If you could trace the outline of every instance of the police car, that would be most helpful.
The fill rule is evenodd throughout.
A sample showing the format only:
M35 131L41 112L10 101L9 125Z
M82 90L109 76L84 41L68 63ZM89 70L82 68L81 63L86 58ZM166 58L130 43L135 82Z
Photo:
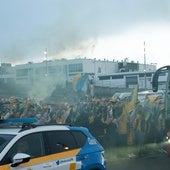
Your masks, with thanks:
M104 149L98 142L90 133L87 128L83 127L76 127L65 125L40 125L36 124L33 120L29 119L25 119L26 121L24 123L20 119L16 120L2 120L0 124L0 170L55 170L106 170L104 155ZM19 125L15 122L20 121Z

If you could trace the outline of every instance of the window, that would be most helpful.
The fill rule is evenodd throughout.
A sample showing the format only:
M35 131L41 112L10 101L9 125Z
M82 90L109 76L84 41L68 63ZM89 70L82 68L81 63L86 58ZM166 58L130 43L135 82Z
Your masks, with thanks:
M101 67L98 68L98 73L101 73Z
M8 164L12 162L12 159L15 154L19 153L23 153L27 154L31 156L31 158L34 158L39 157L44 155L45 151L44 152L44 147L42 135L41 133L33 133L35 134L31 134L23 137L17 141L9 151L2 161L1 165L2 164Z
M2 151L4 147L9 143L7 142L11 142L9 141L15 136L13 135L1 134L0 137L0 153Z
M17 77L22 76L28 76L28 69L19 69L17 70L16 71L16 75Z
M78 131L73 131L70 133L72 133L76 140L77 146L79 147L83 147L83 146L85 143L87 138L82 132Z
M35 73L36 74L45 74L47 69L46 67L38 67L40 68L36 68Z
M138 84L138 80L137 76L127 76L126 79L126 87L129 87L129 85L134 85Z
M46 146L46 150L49 152L46 154L50 154L62 152L69 150L71 150L79 147L76 144L76 142L73 136L70 132L71 131L48 131L50 132L45 132L46 144L45 142Z
M69 73L76 72L83 72L83 67L82 63L77 63L79 64L69 64L68 68L69 66L68 70L69 68Z

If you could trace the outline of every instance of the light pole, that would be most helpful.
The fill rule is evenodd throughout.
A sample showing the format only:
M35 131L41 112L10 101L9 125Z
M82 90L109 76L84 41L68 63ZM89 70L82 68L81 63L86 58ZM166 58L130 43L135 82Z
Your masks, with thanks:
M47 47L44 52L45 58L46 67L45 70L46 68L45 76L49 75L48 74L48 70L47 59Z
M145 91L146 89L146 60L145 47L145 40L144 42L144 77L145 81L144 79L145 83Z

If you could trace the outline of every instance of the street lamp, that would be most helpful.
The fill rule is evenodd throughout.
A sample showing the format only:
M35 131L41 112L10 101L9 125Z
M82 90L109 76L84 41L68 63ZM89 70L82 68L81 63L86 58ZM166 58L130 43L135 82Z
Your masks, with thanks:
M146 60L145 47L145 40L144 42L144 71L145 83L145 91L146 89Z
M49 75L48 74L48 70L47 59L47 47L44 52L45 57L46 69L45 76Z

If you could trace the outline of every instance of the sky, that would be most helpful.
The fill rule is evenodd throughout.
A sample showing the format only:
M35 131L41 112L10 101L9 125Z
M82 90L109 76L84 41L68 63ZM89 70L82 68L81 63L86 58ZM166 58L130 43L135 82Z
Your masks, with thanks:
M46 59L44 52L47 48L47 59L49 60L65 58L67 59L78 58L85 58L83 57L94 59L122 61L126 58L130 61L144 63L144 55L146 59L146 64L156 64L158 68L165 65L169 65L170 47L170 0L0 0L0 40L0 63L12 63L13 65L22 63L33 62L40 62Z

